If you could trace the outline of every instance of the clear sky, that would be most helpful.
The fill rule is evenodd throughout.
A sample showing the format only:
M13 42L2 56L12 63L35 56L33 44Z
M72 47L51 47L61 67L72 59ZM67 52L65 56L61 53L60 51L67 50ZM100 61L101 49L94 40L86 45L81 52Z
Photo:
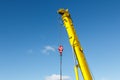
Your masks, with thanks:
M73 57L71 47L69 43L68 37L65 29L61 23L60 17L57 13L58 8L68 8L72 18L76 31L82 46L84 50L85 55L91 71L95 80L119 80L120 72L120 15L120 0L37 0L0 0L0 80L56 80L59 76L59 54L57 49L60 43L64 46L63 59L63 76L64 80L75 80L74 71L73 69L74 65Z

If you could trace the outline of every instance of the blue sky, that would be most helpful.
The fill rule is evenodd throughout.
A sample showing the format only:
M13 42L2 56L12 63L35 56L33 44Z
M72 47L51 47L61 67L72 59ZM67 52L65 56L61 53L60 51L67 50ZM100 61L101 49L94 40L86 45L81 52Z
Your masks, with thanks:
M34 0L0 0L0 80L52 80L52 77L58 78L59 72L59 54L57 50L60 43L64 46L63 59L63 74L64 80L75 80L73 68L74 67L73 58L71 47L69 43L67 34L65 29L62 25L60 21L60 17L57 13L57 10L61 8L68 8L72 18L76 31L82 46L84 50L85 55L91 71L95 79L96 80L118 80L120 72L120 57L119 59L120 53L120 30L120 1L118 0L62 0L38 0L40 1Z

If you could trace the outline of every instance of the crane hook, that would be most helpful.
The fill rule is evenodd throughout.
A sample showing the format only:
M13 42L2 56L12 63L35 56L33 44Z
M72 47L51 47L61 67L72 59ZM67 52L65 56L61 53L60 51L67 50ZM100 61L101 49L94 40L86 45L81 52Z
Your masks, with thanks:
M61 56L62 56L63 48L63 46L61 44L58 48L60 55Z

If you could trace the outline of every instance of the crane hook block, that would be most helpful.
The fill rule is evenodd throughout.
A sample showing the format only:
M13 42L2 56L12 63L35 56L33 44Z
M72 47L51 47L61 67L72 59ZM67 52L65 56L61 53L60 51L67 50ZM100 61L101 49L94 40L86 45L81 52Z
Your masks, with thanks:
M63 48L63 46L61 44L58 48L58 50L60 54L60 56L62 56Z

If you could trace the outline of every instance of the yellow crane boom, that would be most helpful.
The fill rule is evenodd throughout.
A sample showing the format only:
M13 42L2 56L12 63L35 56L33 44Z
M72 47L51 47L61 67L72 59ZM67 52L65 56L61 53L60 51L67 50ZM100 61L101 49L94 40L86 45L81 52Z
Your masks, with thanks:
M75 56L78 64L77 65L76 64L74 68L76 79L77 80L79 80L78 69L79 67L80 69L84 80L93 80L92 77L91 73L90 72L89 68L84 55L83 50L81 46L77 36L76 33L75 29L74 28L74 24L73 26L72 20L68 11L68 9L64 10L66 9L59 9L58 12L62 17L63 23L65 27L68 34L69 40L72 47L74 51Z

